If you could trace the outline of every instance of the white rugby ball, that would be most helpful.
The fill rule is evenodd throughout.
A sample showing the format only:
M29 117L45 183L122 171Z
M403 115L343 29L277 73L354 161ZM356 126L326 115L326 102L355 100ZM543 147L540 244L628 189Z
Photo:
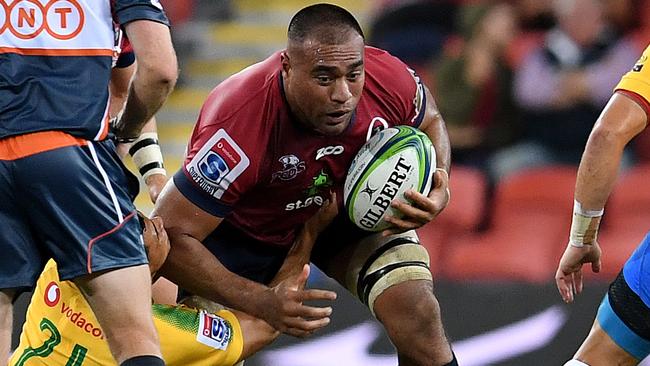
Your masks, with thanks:
M401 217L401 213L390 206L391 202L396 199L408 201L403 195L406 190L412 189L423 194L428 195L432 185L433 173L436 167L436 156L434 147L427 135L415 128L407 126L398 126L385 129L376 134L362 146L349 168L344 186L344 201L349 218L360 228L370 231L381 231L392 225L384 220L385 215Z

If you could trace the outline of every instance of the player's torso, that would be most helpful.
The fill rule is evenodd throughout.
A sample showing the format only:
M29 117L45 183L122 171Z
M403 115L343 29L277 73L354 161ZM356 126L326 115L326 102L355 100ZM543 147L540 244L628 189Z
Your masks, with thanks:
M367 47L365 54L365 84L349 127L338 136L323 136L307 129L292 116L284 91L280 52L234 75L216 87L205 102L190 142L186 162L180 177L173 178L178 188L195 203L216 216L220 216L253 238L266 243L284 246L292 243L296 231L329 197L330 190L337 192L340 205L342 201L342 189L348 167L359 149L377 129L404 124L418 126L423 119L426 103L424 88L415 74L400 61L384 51Z
M292 242L295 229L311 217L330 196L330 192L336 192L339 204L342 204L342 191L348 168L358 151L371 135L379 129L404 123L387 114L380 101L372 95L372 91L365 90L356 109L351 123L345 132L337 136L322 136L305 130L285 113L279 114L273 135L270 139L258 172L259 176L256 186L243 196L227 219L253 236L261 240L287 246Z
M103 133L108 96L107 88L115 42L112 21L111 6L109 0L96 1L84 0L71 1L27 0L0 1L0 137L42 130L55 129L65 130L78 136L94 139Z

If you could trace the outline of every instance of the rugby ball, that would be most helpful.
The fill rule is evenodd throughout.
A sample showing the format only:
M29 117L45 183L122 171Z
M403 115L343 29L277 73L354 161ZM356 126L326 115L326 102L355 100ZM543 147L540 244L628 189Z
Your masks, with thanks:
M386 215L401 217L401 213L390 206L391 202L396 199L408 201L404 196L405 191L411 189L427 195L431 189L433 176L436 166L436 155L433 145L427 136L418 129L407 126L398 126L385 129L377 133L366 142L359 151L349 167L344 186L344 203L349 217L359 228L370 231L380 231L388 228L391 224L383 220Z

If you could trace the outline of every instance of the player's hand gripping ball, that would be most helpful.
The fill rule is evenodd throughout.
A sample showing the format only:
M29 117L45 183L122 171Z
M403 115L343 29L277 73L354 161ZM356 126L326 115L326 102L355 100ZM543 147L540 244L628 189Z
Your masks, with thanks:
M402 217L401 212L391 208L391 202L396 199L408 201L403 192L411 189L427 196L432 186L433 174L436 168L436 153L433 145L427 136L419 130L408 126L398 126L385 129L376 134L359 150L348 171L344 187L344 202L349 217L360 228L370 231L381 231L392 225L382 219L387 215Z

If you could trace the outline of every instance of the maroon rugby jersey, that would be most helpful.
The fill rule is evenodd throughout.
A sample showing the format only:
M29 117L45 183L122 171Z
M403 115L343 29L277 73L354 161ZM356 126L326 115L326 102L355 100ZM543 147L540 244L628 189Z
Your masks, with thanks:
M419 78L401 61L380 49L365 47L365 86L351 123L343 133L337 136L323 136L308 130L292 118L282 88L280 52L228 78L212 91L203 106L188 146L186 159L182 168L174 177L175 185L186 198L209 213L222 217L254 238L277 245L288 245L292 243L297 230L319 207L329 196L329 190L336 190L340 206L342 202L342 188L348 167L359 149L375 130L388 126L405 124L417 127L424 117L426 102L424 90Z

